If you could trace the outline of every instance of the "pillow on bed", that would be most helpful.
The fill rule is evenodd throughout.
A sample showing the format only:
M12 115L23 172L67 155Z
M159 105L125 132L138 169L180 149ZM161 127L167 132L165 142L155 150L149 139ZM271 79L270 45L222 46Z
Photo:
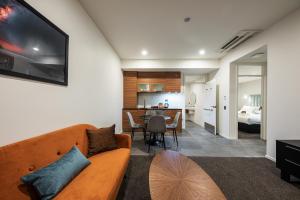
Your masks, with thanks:
M245 113L243 112L244 110L247 114L254 113L255 110L259 110L259 107L251 106L243 106L241 110L241 113Z
M261 114L261 110L260 109L256 109L252 112L255 114Z

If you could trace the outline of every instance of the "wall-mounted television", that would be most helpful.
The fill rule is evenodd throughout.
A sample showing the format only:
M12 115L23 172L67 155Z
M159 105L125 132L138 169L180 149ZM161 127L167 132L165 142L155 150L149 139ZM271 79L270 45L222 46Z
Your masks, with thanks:
M0 0L0 74L51 83L63 85L68 85L68 46L69 36L23 0Z

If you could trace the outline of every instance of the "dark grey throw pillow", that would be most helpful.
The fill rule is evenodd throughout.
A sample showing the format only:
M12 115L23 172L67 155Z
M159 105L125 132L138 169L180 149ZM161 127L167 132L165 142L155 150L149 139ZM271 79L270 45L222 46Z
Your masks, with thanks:
M113 125L113 126L105 128L101 128L96 130L87 130L88 142L89 146L88 147L88 156L92 156L98 153L115 149L117 148L117 145L115 137L115 125Z

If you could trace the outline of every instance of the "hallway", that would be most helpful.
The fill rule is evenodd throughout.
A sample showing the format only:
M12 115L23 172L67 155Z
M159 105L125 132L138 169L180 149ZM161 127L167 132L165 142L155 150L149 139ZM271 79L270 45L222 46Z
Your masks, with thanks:
M198 156L221 157L264 157L266 150L266 145L265 141L258 139L249 139L229 140L222 137L213 135L194 123L187 121L186 124L186 128L181 135L178 135L179 147L178 145L178 149L171 136L166 136L166 143L167 149L171 150L178 151L183 154L189 156ZM137 133L134 139L132 149L132 155L148 155L147 150L147 146L144 145L142 134ZM152 146L151 149L150 154L157 153L163 149L160 147Z

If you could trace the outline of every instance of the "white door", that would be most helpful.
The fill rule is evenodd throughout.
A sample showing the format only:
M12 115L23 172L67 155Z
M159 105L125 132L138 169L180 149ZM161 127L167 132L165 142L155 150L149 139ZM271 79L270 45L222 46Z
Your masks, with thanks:
M217 90L216 83L214 82L209 83L205 84L204 89L204 108L203 106L204 112L203 110L204 116L204 121L205 127L206 129L214 134L218 133L217 132L217 108L216 104L217 100Z

